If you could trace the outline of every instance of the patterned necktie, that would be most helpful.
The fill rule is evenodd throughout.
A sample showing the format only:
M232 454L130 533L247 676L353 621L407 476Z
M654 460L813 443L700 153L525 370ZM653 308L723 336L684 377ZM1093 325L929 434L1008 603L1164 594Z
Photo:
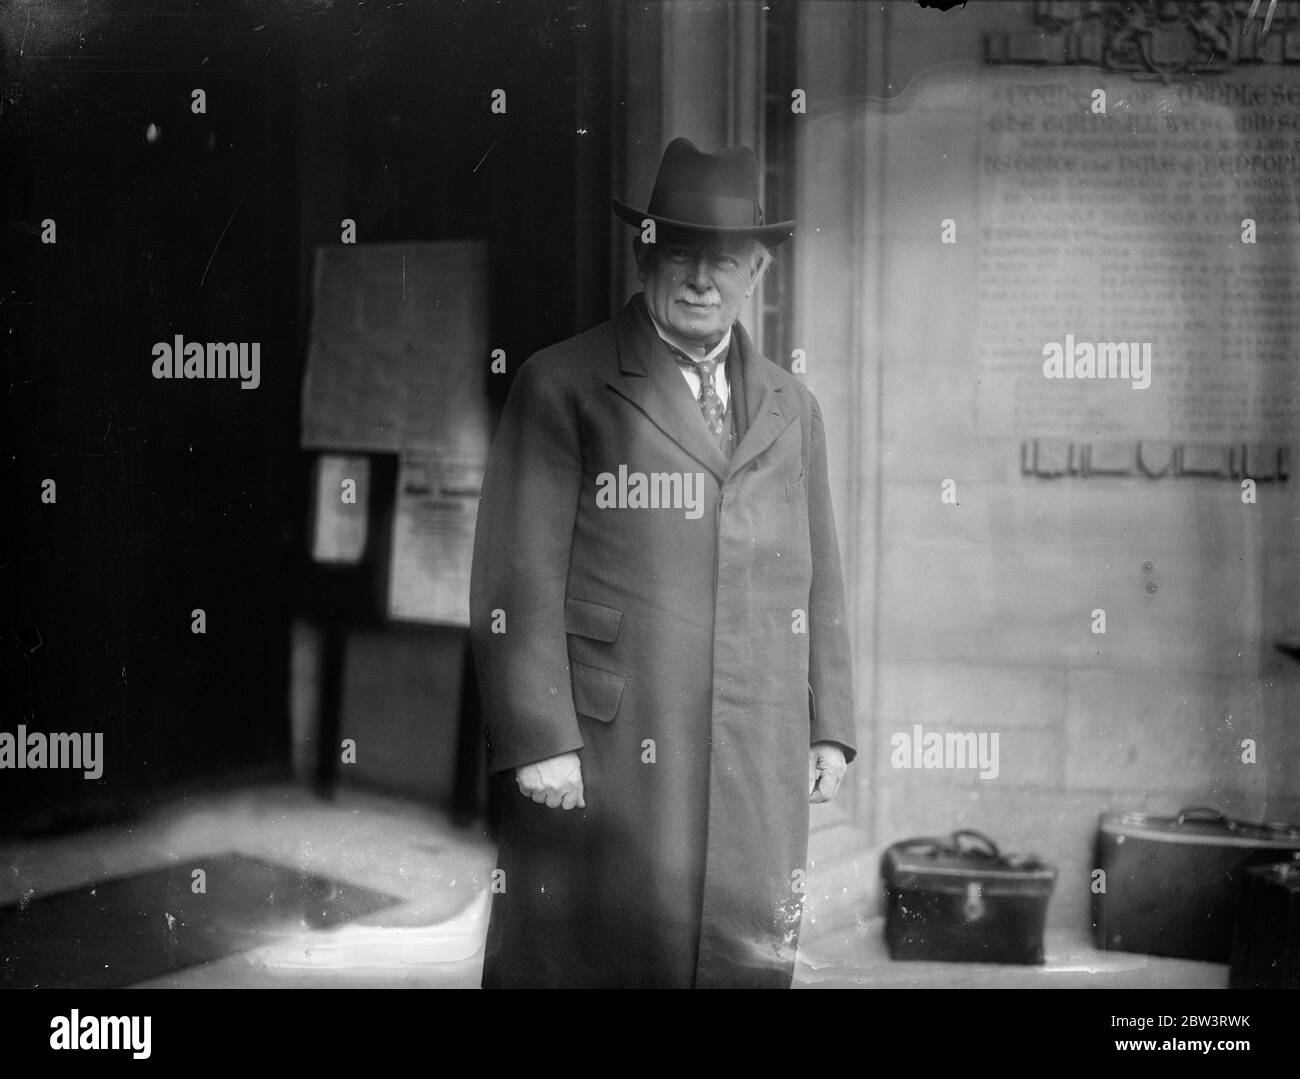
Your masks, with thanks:
M714 438L719 439L723 436L724 430L723 416L724 406L717 392L714 379L715 372L719 359L715 358L697 363L696 367L701 379L701 392L698 400L702 414Z
M724 419L725 409L715 386L715 373L720 357L707 360L697 361L674 349L674 353L680 363L697 373L701 382L701 388L697 401L702 415L711 433L715 439L721 440L725 431Z

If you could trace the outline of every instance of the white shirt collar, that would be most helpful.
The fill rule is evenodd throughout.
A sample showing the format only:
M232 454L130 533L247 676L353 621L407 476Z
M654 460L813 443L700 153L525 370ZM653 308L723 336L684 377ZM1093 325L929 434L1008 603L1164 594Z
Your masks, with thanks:
M729 326L722 338L714 348L706 351L703 347L687 343L661 326L647 303L646 310L658 335L663 341L691 358L697 363L724 356L731 342L732 330Z

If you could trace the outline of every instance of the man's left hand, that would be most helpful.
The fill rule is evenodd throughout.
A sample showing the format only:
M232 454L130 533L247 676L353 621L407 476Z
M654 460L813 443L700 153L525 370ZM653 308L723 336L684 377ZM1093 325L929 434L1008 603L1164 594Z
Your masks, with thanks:
M829 802L834 796L847 767L847 763L843 750L838 744L830 742L821 742L811 745L809 753L809 800L812 804Z

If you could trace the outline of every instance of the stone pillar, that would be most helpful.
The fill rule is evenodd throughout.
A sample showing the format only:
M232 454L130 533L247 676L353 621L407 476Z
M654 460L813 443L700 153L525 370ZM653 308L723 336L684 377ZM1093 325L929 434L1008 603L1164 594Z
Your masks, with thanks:
M762 10L758 5L732 0L672 0L660 3L621 3L615 7L615 107L622 119L614 132L613 193L631 205L644 206L648 200L663 149L673 137L687 137L707 152L740 142L752 146L762 161ZM630 249L632 230L623 226L614 234L611 255L614 312L640 287ZM741 320L761 350L760 299L755 295L742 310Z
M806 91L808 112L796 125L795 217L798 224L793 250L795 269L794 346L807 353L805 382L818 398L825 422L831 486L847 589L855 667L859 757L852 772L857 781L850 807L855 822L869 831L874 818L869 801L874 765L876 598L880 509L879 456L881 358L875 334L882 268L878 255L881 226L880 185L876 176L883 152L865 137L845 140L841 109L867 96L886 96L888 5L819 3L798 6L797 85Z

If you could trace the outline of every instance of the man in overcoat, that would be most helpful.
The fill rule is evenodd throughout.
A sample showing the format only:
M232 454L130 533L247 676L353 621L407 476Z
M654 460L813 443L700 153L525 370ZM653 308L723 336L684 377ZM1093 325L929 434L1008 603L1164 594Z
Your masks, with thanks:
M763 224L753 151L741 146L710 155L679 138L665 150L650 203L644 213L614 199L614 212L636 228L635 249L644 287L614 319L530 357L515 376L490 456L478 517L471 588L471 634L481 688L490 772L506 781L483 986L788 987L791 982L805 887L809 802L830 799L855 751L850 661L841 570L828 487L824 432L818 403L800 381L756 352L737 317L774 246L791 236L794 222Z

